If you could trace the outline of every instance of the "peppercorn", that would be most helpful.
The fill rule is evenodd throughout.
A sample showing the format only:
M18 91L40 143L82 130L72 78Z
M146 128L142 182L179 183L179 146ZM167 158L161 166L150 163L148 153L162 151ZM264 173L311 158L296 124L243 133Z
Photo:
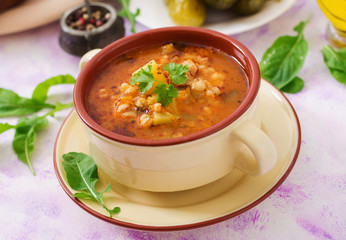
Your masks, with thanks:
M82 7L71 14L70 15L66 20L66 24L71 28L83 31L91 31L105 24L110 18L110 13L104 10L101 10L97 9L91 12L91 16L87 13L87 9L86 7Z

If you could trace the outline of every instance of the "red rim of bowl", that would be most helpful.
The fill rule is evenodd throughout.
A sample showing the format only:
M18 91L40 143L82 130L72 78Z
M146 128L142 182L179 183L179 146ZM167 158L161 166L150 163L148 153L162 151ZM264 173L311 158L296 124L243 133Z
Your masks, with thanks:
M262 196L252 203L235 212L211 219L195 223L181 225L167 226L148 226L131 223L119 220L114 218L110 218L92 209L86 205L78 199L72 196L72 193L69 188L65 183L58 169L58 160L56 156L57 143L63 127L65 123L70 116L73 110L65 120L62 125L58 133L55 143L53 157L54 170L59 182L63 189L66 193L76 204L89 213L94 216L106 222L114 224L120 226L133 229L149 231L174 231L185 230L203 227L218 223L237 216L249 210L257 205L263 201L271 195L286 179L292 170L297 160L300 151L301 141L301 129L298 117L295 110L290 102L283 93L280 92L275 86L271 84L284 98L289 105L292 111L296 121L297 126L298 136L296 150L291 162L286 171L272 188L269 190Z
M132 145L147 146L163 146L179 144L188 142L203 138L217 132L229 125L241 116L250 106L256 97L259 90L261 78L257 61L251 52L242 44L229 36L223 34L209 29L193 27L168 27L149 30L134 34L121 39L114 42L103 49L88 62L78 76L73 95L75 107L78 115L87 127L102 136L111 140ZM103 128L90 117L87 111L85 103L85 94L92 77L97 71L101 67L110 61L122 55L127 52L147 46L167 43L168 42L186 42L211 46L231 55L241 64L247 74L249 81L249 88L248 93L241 105L230 115L218 123L206 129L196 133L181 137L169 139L158 140L138 139L118 134Z

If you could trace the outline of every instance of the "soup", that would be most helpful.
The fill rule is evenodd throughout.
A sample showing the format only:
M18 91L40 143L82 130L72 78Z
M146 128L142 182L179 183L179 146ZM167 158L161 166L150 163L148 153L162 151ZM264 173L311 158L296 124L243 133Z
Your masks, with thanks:
M201 131L221 121L234 112L244 99L248 91L248 79L242 66L232 57L217 49L211 47L181 43L169 43L162 46L157 46L127 53L121 57L110 62L95 76L88 90L86 101L87 110L92 119L104 128L119 134L140 139L166 139L184 136ZM171 66L176 69L180 69L179 76L186 81L175 82L167 66ZM145 81L149 74L153 80L152 85L146 87L146 92L139 83L133 80L140 79ZM171 90L174 94L167 91L160 95L159 85ZM163 101L164 97L170 97L170 101Z

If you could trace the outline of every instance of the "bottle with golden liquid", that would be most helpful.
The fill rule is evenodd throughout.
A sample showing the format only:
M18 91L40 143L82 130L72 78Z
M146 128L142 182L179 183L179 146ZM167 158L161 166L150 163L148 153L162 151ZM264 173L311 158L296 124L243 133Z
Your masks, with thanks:
M318 3L321 9L330 22L330 23L327 28L327 35L330 40L337 46L343 48L341 47L346 47L346 0L317 0Z

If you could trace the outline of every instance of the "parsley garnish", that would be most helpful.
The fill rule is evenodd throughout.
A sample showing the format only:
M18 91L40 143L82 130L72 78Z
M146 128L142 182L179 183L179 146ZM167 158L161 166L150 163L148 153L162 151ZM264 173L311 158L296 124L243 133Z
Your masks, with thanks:
M152 65L148 65L146 69L142 68L131 78L131 85L136 85L134 84L139 83L138 86L140 92L144 94L147 91L151 89L153 84L155 80L153 75L151 71L152 69Z
M131 79L131 85L134 85L138 83L138 87L140 92L144 94L147 91L151 89L155 81L160 83L154 88L154 93L158 95L156 100L163 105L161 106L168 106L173 100L173 98L178 96L178 89L174 85L184 84L187 80L186 74L188 70L188 66L186 65L171 63L164 65L163 69L169 73L169 80L168 84L164 82L155 79L152 72L152 66L148 65L145 69L141 68Z
M170 74L169 77L170 81L173 81L174 84L183 84L185 83L187 79L186 74L188 70L189 69L187 65L178 64L172 63L168 63L162 68L165 70Z
M168 106L173 100L173 98L178 96L178 90L171 84L168 85L164 83L159 83L161 84L157 85L154 91L154 93L158 94L157 101L161 103L163 107L164 106Z

